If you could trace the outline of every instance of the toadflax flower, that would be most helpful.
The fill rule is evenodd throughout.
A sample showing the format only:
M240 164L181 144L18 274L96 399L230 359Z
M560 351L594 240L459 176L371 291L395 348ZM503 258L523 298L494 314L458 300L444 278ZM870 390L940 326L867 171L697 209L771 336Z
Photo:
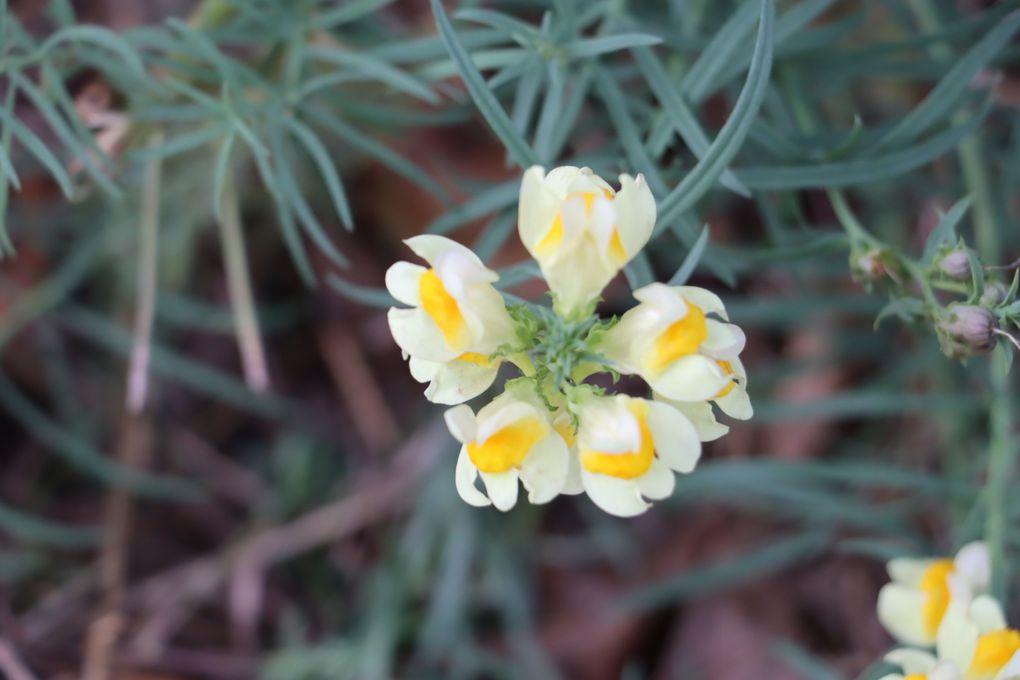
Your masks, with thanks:
M963 547L953 559L893 559L887 566L892 582L884 586L878 596L878 617L888 631L903 643L930 647L936 642L940 626L951 604L955 603L966 609L973 597L987 590L990 580L990 562L987 547L983 542L974 542Z
M595 504L610 514L627 517L643 513L650 505L645 499L658 500L669 497L675 485L674 472L688 473L693 470L700 456L701 444L693 425L678 411L667 404L618 394L606 397L593 395L583 398L576 408L580 423L577 436L577 446L581 486Z
M605 286L648 241L655 223L656 211L654 199L643 176L620 175L621 190L617 193L604 180L589 169L569 166L558 167L546 174L542 167L534 166L526 171L521 185L518 220L520 238L529 252L538 262L553 295L556 309L568 317L581 313L598 297Z
M889 652L884 658L888 663L898 666L902 669L903 673L892 673L884 676L879 680L963 680L963 676L955 663L948 660L940 660L928 652L916 649L900 648Z
M548 502L563 490L568 470L568 447L549 419L548 411L529 386L518 384L510 387L476 414L465 404L446 411L445 417L450 432L462 445L455 471L455 479L458 492L467 503L477 506L493 505L504 512L516 505L519 479L529 492L528 500L535 505ZM479 475L485 487L484 493L474 485Z
M952 602L938 633L937 650L938 658L950 660L963 671L962 680L1010 680L1020 677L1020 631L1008 626L1000 606L991 596L983 595L974 599L972 603Z
M389 309L390 330L417 381L428 384L424 394L430 401L455 406L444 414L450 431L461 444L454 476L456 489L468 504L507 510L516 505L521 482L531 503L546 503L559 494L584 494L609 514L633 517L673 492L676 473L691 473L701 454L701 442L721 437L729 429L717 421L714 408L740 420L751 417L746 371L738 356L746 342L740 329L728 321L721 299L703 288L652 284L634 292L639 304L618 321L598 318L594 308L604 287L650 239L656 216L655 201L642 176L621 175L619 192L587 168L560 167L547 172L536 166L525 172L520 190L519 235L549 283L553 308L519 300L509 307L493 285L498 277L467 248L440 236L418 236L405 242L428 266L399 261L386 272L386 284L392 296L408 307ZM610 394L586 381L598 374L637 374L649 384L648 399ZM513 365L523 374L506 384L503 393L476 413L462 403L490 389L502 367Z
M425 396L438 403L457 404L478 395L490 386L497 374L500 361L492 356L499 346L514 339L514 326L501 296L492 285L498 278L497 274L484 266L471 250L447 238L431 235L424 235L407 239L406 245L429 264L428 268L408 262L396 262L386 272L386 285L391 295L411 309L390 308L388 315L390 330L398 346L410 357L412 375L421 382L431 382Z
M744 348L745 336L738 326L728 323L724 305L715 294L701 288L687 286L673 287L654 282L634 292L634 297L641 303L623 315L620 322L606 332L601 351L624 372L638 374L659 394L668 399L685 402L715 401L723 411L737 418L749 418L752 410L743 385L745 374L736 357ZM722 320L711 318L709 314L718 315Z

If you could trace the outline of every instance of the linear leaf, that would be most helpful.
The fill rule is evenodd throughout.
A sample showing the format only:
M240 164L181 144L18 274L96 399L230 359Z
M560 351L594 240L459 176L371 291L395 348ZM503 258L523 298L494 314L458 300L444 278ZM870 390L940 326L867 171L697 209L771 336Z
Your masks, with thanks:
M505 145L513 158L521 167L527 167L538 163L537 155L528 145L494 95L488 88L481 74L475 66L468 52L460 42L447 16L440 0L430 0L439 33L465 84L475 104L495 133Z
M520 37L532 41L536 41L543 38L541 31L532 25L506 14L491 10L471 8L457 11L454 15L455 18L487 25L504 33L509 37L516 39Z
M72 181L63 164L38 136L28 128L14 115L10 115L7 111L0 109L0 116L15 138L19 140L29 153L37 159L49 172L67 198L71 198L74 192Z
M344 225L349 231L353 229L353 219L348 201L341 180L325 147L315 133L300 121L289 116L285 118L286 123L313 159L325 183L338 215Z
M321 13L312 18L311 24L319 29L334 28L345 23L351 22L373 13L393 3L395 0L350 0L338 7Z
M141 58L138 53L127 41L112 31L96 25L77 24L65 27L50 36L39 48L39 52L45 55L56 46L65 42L76 42L89 43L106 49L114 53L137 77L145 78L145 68Z
M398 301L393 298L386 289L369 287L351 283L331 273L326 280L330 286L349 299L371 307L387 308L401 305Z
M370 77L386 84L397 90L432 104L438 104L439 100L436 94L421 80L397 68L384 60L366 53L361 53L312 45L307 48L308 56L332 64L349 68L360 74Z
M878 181L905 173L929 162L956 147L960 141L978 127L990 109L986 106L983 110L973 115L966 122L943 132L917 145L881 156L856 159L834 163L811 164L792 166L762 167L747 168L737 171L738 177L749 187L760 190L784 190L810 188L835 188Z
M729 118L703 157L680 183L660 204L660 225L671 224L681 214L694 205L712 186L739 150L750 129L760 107L768 85L772 62L775 7L773 0L762 0L760 24L753 57L746 81Z
M640 33L628 33L614 35L580 39L566 46L566 50L569 57L574 59L595 57L604 54L631 48L657 45L662 43L662 38L653 35Z
M960 101L967 95L974 77L1003 49L1020 26L1020 11L1016 11L992 28L985 36L963 55L921 102L882 137L877 146L882 147L909 142L922 135L933 126L952 115Z
M514 203L518 196L520 181L516 179L501 183L481 192L465 203L454 208L435 220L426 227L427 232L440 234L448 232L462 225L508 207Z
M673 276L669 281L669 285L674 286L684 285L693 273L708 243L709 237L709 226L705 224L697 240L691 248L684 260Z
M671 123L697 159L702 159L708 151L709 140L693 112L686 103L678 90L674 87L662 65L650 49L643 47L632 50L637 64L652 91L665 110ZM742 196L750 196L750 192L729 169L722 173L720 179L721 183Z

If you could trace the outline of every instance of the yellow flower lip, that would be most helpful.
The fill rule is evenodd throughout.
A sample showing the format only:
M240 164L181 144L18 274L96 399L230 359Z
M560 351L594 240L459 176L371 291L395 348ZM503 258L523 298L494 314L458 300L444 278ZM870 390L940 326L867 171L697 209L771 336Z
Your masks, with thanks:
M922 611L922 616L926 634L934 638L942 621L950 602L951 596L948 581L949 576L956 570L952 559L942 559L934 562L924 571L918 588L924 593L925 599Z
M588 471L622 479L634 479L643 475L649 470L654 459L654 440L647 421L648 405L642 400L631 400L626 408L636 420L640 431L640 443L637 450L623 453L607 453L583 447L579 451L581 463Z
M441 279L434 269L429 269L422 274L419 283L419 293L421 301L421 306L441 331L447 343L453 348L463 348L469 344L469 329L456 299L448 292Z
M717 363L727 376L731 378L730 382L715 395L714 399L718 399L727 395L736 387L737 382L734 376L734 370L730 361L718 360Z
M466 444L468 455L476 467L482 472L492 474L506 472L521 465L531 449L548 434L548 426L537 417L529 416L515 421L495 432L483 442L472 441Z
M986 633L980 636L974 656L966 675L967 680L991 680L1012 658L1020 649L1020 632L1014 629L1005 629Z
M658 375L676 360L696 353L699 347L708 338L708 330L706 316L702 309L693 303L686 302L687 311L684 317L668 326L655 340L646 360L647 369L651 375Z

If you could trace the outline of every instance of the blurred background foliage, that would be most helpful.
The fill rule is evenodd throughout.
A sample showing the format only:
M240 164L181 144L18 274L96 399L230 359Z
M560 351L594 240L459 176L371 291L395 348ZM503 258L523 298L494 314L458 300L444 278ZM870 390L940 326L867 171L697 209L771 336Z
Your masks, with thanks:
M992 542L999 595L1017 584L1016 393L1005 337L994 354L957 362L942 355L930 317L955 294L976 300L993 280L1009 285L1018 250L1020 3L1008 0L500 0L496 1L324 0L0 0L0 433L0 664L9 677L342 679L405 678L876 678L889 641L874 619L874 599L891 555L942 553L979 536ZM455 446L387 335L382 273L407 254L399 239L425 231L453 235L500 269L504 289L537 300L543 291L515 235L519 173L532 163L588 165L603 175L642 171L658 199L660 217L653 243L606 292L605 314L627 309L630 289L654 280L690 281L722 291L733 319L749 332L748 365L756 417L714 445L672 498L638 520L616 521L576 498L501 514L466 507L452 489ZM903 261L929 267L957 233L973 251L971 280L898 277ZM1005 330L1020 311L1009 300L997 312ZM935 284L934 298L916 302L922 280Z

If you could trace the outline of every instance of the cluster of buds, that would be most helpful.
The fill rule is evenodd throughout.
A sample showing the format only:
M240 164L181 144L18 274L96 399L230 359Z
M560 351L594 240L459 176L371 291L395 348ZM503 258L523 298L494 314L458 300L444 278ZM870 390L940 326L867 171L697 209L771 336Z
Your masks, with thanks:
M987 546L980 541L963 547L954 558L930 559L895 559L887 565L892 582L881 588L878 603L878 617L892 636L909 647L895 649L886 656L887 661L901 668L903 672L886 675L881 680L1007 680L1020 678L1020 631L1008 625L1000 604L987 593L991 572Z
M729 322L723 302L713 293L697 287L652 284L633 292L638 304L618 319L599 319L594 310L604 288L648 242L656 220L655 200L642 176L621 175L619 191L586 168L560 167L547 172L534 166L523 175L517 222L521 241L537 262L552 294L553 308L527 304L508 305L494 285L499 277L466 247L440 236L422 235L405 242L428 266L399 261L387 271L386 284L392 296L409 307L389 310L391 332L430 401L453 406L444 416L451 433L462 445L454 476L457 491L468 504L508 510L516 504L522 484L531 503L544 504L560 494L585 494L604 511L619 516L635 516L673 492L676 473L691 473L700 457L702 442L718 438L729 430L716 419L714 406L733 418L746 419L753 414L746 390L746 374L739 357L745 342L743 331ZM639 375L651 387L646 397L612 394L586 380L599 373ZM516 366L522 375L506 382L502 392L476 412L463 403L487 391L507 364Z

